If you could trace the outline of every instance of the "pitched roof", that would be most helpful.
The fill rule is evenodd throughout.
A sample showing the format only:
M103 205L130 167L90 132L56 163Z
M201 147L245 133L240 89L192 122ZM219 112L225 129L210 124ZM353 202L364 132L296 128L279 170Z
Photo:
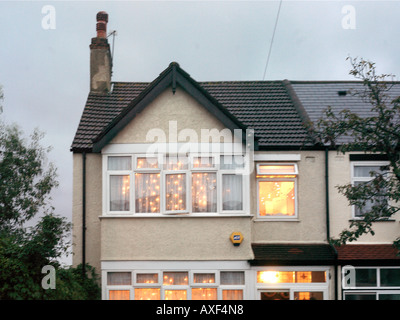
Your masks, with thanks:
M262 148L275 147L301 147L306 137L306 131L303 125L301 117L293 102L283 81L239 81L217 82L196 82L176 64L171 64L168 68L161 73L159 77L150 83L136 82L114 82L110 95L101 95L89 94L71 149L75 152L85 151L89 152L93 151L94 144L101 140L108 132L118 131L118 125L124 125L121 119L130 114L129 120L134 117L134 113L140 103L145 107L144 98L155 92L155 88L166 89L159 84L171 73L174 66L178 72L175 78L167 81L177 81L191 94L196 95L198 99L202 99L202 105L212 104L227 123L231 123L243 128L252 128L258 141L258 146Z
M250 264L255 266L280 265L298 265L305 264L309 265L326 264L333 264L336 256L334 248L328 244L252 244L254 255L254 260L250 261Z

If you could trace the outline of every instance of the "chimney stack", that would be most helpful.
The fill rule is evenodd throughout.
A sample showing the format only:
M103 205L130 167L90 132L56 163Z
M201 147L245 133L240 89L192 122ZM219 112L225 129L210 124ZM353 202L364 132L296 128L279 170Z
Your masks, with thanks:
M106 94L110 92L111 86L111 71L112 65L110 47L107 38L107 32L108 14L103 11L97 12L96 18L97 22L96 27L97 36L91 40L90 51L90 92L97 94Z

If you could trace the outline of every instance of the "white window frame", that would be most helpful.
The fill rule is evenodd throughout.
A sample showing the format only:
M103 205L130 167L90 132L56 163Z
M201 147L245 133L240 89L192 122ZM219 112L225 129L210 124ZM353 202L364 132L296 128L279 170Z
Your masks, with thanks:
M256 196L257 202L257 219L264 220L283 221L298 220L298 167L297 163L277 162L264 162L256 164L256 173L257 197ZM295 195L294 199L295 203L294 207L295 209L295 214L292 216L264 216L260 215L260 210L259 187L259 182L263 181L268 181L266 182L277 181L293 181L295 190L294 189ZM277 176L276 178L272 177L257 177L258 175L262 175L261 173L259 174L259 166L263 165L269 165L274 166L272 165L287 166L294 166L294 173L290 173L284 172L285 173L264 174L270 176ZM280 178L281 175L293 175L296 177L290 178Z
M354 172L355 174L355 167L368 166L385 166L389 165L389 161L352 161L351 164L351 182L352 186L354 186L356 181L357 182L368 182L370 181L374 178L370 176L366 177L355 177ZM355 205L351 205L352 214L352 219L357 220L361 220L363 219L363 215L358 217L356 215L356 209Z
M242 290L243 294L243 300L246 300L247 296L246 288L247 278L247 270L240 269L186 269L176 268L172 269L166 268L168 269L152 269L128 270L124 269L118 270L102 270L103 277L104 298L109 300L109 290L130 290L130 299L135 301L135 289L152 289L160 289L160 299L165 301L165 290L186 290L187 294L186 296L187 300L192 300L192 289L205 288L215 288L217 292L217 300L222 300L222 290ZM163 285L163 272L188 272L188 285ZM131 285L107 285L107 274L110 272L131 272ZM220 272L243 272L244 274L245 283L238 285L222 285L220 281ZM137 283L137 274L141 274L144 273L158 274L158 283L153 283L149 284L143 283ZM194 273L215 274L215 283L194 283Z
M233 215L231 216L250 215L249 208L249 174L246 174L248 165L248 159L244 154L243 157L245 163L242 169L220 169L220 156L227 154L215 153L200 154L194 153L188 154L155 154L150 157L158 157L158 168L137 168L137 159L141 157L147 157L144 153L108 153L103 155L102 164L103 162L103 202L103 216L110 216L150 217L175 216L216 216L214 217ZM160 173L160 212L156 213L136 213L135 180L135 173L156 173ZM192 174L197 173L201 173L206 172L215 173L217 181L217 203L216 212L192 212L192 194L191 190L192 178ZM186 210L166 210L166 175L171 174L186 174ZM226 174L240 174L242 177L242 210L223 210L222 197L222 176ZM129 211L110 211L110 176L114 175L129 175L130 180ZM108 170L108 157L127 156L131 157L131 170ZM176 156L185 156L188 161L188 165L187 169L181 170L170 170L164 169L167 156ZM196 156L209 157L213 157L214 167L209 167L193 168L192 161Z
M399 269L400 271L400 266L360 266L352 267L354 266L348 267L344 266L343 269L342 276L345 271L351 268L352 269L358 270L363 269L374 269L376 273L376 286L356 286L352 287L348 286L343 286L342 290L343 289L353 289L357 291L370 290L374 290L374 291L382 289L389 290L389 289L394 290L398 290L399 294L400 292L400 286L382 286L381 283L381 278L380 271L383 269Z
M256 300L261 300L261 292L270 291L289 290L289 300L294 300L294 292L323 292L323 300L329 300L330 268L324 266L318 267L313 266L305 267L295 267L261 267L253 268L254 272L255 293ZM266 271L287 272L297 271L301 272L310 271L322 271L326 272L326 277L325 282L317 283L257 283L257 273L260 271Z

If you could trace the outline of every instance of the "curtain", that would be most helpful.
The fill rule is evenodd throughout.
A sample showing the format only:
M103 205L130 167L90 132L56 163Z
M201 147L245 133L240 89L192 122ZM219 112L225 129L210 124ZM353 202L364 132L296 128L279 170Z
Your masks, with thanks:
M187 300L187 291L185 290L165 290L165 300Z
M129 207L130 205L129 201L130 189L130 175L114 175L110 177L110 211L129 211Z
M228 174L223 174L222 177L222 192L223 210L243 210L242 187L242 175Z
M186 209L186 174L168 174L164 177L166 177L166 211L177 211Z
M231 170L240 168L244 168L244 157L241 155L224 155L220 157L221 162L220 165L220 169L227 170Z
M113 157L108 157L108 170L131 170L131 157L129 156L111 156Z
M186 272L164 272L163 277L163 284L166 285L187 285L188 283L188 273Z
M192 212L217 212L217 190L216 173L192 173Z
M192 300L217 300L217 289L215 288L193 288L192 291Z
M135 300L160 300L160 289L158 288L135 288Z
M243 290L222 290L222 299L225 300L243 300Z
M131 273L129 272L108 272L107 275L107 284L110 285L131 285Z
M232 272L221 272L220 275L220 279L221 285L241 285L245 284L244 273L244 272L239 271L236 271Z
M154 168L158 168L158 159L155 157L138 157L137 159L137 163L136 165L137 169L143 169Z
M215 274L213 273L195 273L194 276L194 283L215 283Z
M136 213L160 213L160 173L135 173L135 193Z
M139 272L136 276L136 283L158 283L158 274L156 273L147 273L139 274Z
M130 300L130 291L128 290L110 290L109 293L109 300Z

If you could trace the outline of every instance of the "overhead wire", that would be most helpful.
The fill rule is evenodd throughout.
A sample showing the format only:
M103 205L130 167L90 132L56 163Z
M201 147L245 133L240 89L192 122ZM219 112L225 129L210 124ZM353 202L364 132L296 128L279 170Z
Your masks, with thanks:
M270 43L270 47L269 50L265 67L263 76L263 80L265 80L265 78L269 62L272 49L272 47L276 31L279 17L282 3L283 0L280 0L279 6L278 8L277 15L275 20L275 24L274 26L272 38Z

